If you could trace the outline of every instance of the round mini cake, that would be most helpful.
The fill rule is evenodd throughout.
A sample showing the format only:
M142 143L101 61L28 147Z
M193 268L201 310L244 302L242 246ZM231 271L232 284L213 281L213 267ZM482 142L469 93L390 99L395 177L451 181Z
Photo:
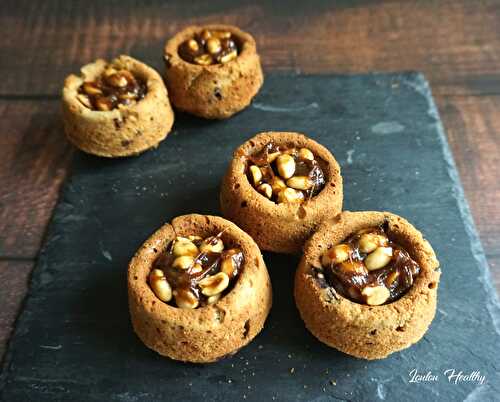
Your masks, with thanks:
M236 149L221 186L220 202L223 215L234 222L252 236L261 249L283 253L299 253L306 240L323 220L341 213L343 199L342 182L339 165L333 156L326 148L302 134L289 132L265 132L255 136Z
M263 83L263 74L255 41L251 35L234 26L226 25L209 25L205 26L190 26L178 33L165 44L164 57L166 65L166 81L172 103L178 109L207 119L222 119L227 118L247 107L259 90Z
M295 301L301 316L310 332L324 343L341 351L359 358L370 359L382 359L392 353L406 348L420 340L427 330L435 315L439 277L439 263L432 248L419 231L403 218L387 212L345 212L332 219L325 221L318 230L307 242L295 278Z
M128 272L129 309L134 330L145 345L162 355L178 360L200 363L212 362L234 353L247 344L261 331L272 304L272 293L270 279L260 251L252 239L234 224L220 217L192 214L178 217L162 227L145 242L130 262Z
M109 63L101 59L82 67L80 76L70 74L65 81L62 96L64 127L67 138L77 147L87 153L105 157L120 157L138 154L159 144L169 133L173 124L174 116L162 78L156 71L141 62L123 54Z

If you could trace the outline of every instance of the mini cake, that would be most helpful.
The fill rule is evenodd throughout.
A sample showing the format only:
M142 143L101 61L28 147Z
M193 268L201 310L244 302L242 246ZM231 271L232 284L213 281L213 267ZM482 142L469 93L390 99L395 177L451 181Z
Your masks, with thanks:
M237 351L251 341L261 330L271 307L272 295L270 279L259 249L251 238L234 224L220 217L192 214L175 218L171 224L164 225L143 244L129 264L128 277L129 308L134 329L145 345L162 355L178 360L193 362L212 362Z
M83 151L94 155L108 157L120 157L138 154L152 147L156 147L168 134L173 124L174 117L165 86L160 75L154 70L139 61L123 55L108 63L101 59L82 67L80 76L71 74L65 80L62 97L64 126L66 135L70 142Z
M263 75L259 57L257 53L255 41L251 35L242 31L236 27L228 25L209 25L205 26L191 26L178 33L166 43L164 57L166 65L166 81L172 103L178 109L202 117L210 119L222 119L227 118L247 107L262 85L263 81Z
M335 218L325 221L318 230L307 242L295 278L295 300L301 316L310 332L324 343L348 354L365 359L381 359L392 353L406 348L420 340L427 330L435 315L437 299L437 289L440 275L438 261L432 248L419 231L403 218L387 212L345 212Z
M299 253L305 241L323 220L341 212L343 195L342 190L342 179L339 166L332 154L324 147L302 134L287 132L266 132L255 136L236 149L221 186L220 204L224 216L234 222L253 237L261 249L284 253Z

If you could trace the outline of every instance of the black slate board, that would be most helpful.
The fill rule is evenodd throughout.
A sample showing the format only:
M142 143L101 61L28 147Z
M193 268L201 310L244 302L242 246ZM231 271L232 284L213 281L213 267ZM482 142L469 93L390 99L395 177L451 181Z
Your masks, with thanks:
M109 161L78 154L70 177L63 190L21 314L5 360L0 395L6 401L42 401L77 400L103 401L214 400L311 400L318 401L351 400L369 401L384 400L448 400L489 401L500 396L499 362L500 328L499 308L480 243L477 238L436 109L425 79L417 73L385 75L323 76L267 75L265 86L250 108L225 122L209 122L178 114L173 134L157 149L136 158ZM211 365L184 364L165 359L144 347L132 331L128 316L125 274L128 260L145 238L166 221L179 214L194 212L218 214L218 186L233 149L254 133L269 130L303 131L329 148L340 162L345 184L345 208L352 210L389 210L402 215L421 228L434 247L443 267L437 315L428 333L416 346L381 361L368 362L351 358L316 341L302 325L292 298L293 274L298 257L265 254L274 287L274 306L263 333L235 356ZM476 370L487 377L482 385L476 381L450 383L443 373L448 368L468 374ZM414 370L439 376L436 381L409 383L409 373Z

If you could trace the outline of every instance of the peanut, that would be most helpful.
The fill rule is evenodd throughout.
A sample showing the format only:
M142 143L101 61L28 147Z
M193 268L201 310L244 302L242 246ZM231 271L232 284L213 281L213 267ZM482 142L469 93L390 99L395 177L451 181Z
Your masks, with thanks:
M173 260L172 267L185 270L191 268L194 263L194 257L192 256L186 255L185 255L177 257L174 261Z
M195 263L190 269L189 273L195 275L201 273L203 270L203 268L201 264L197 263Z
M78 93L77 98L80 102L81 103L86 107L90 109L92 108L92 105L88 96L83 94L79 94Z
M381 285L375 286L368 286L362 289L361 293L365 298L367 304L375 306L384 304L390 296L390 292L385 286Z
M118 71L113 67L107 67L104 72L104 74L103 74L105 78L117 73Z
M231 36L232 35L231 32L227 31L216 31L212 32L212 35L215 36L220 39L229 39Z
M232 51L220 57L220 63L225 64L223 63L227 63L233 60L237 57L237 51L235 50Z
M208 39L206 43L206 48L209 53L213 55L219 53L221 50L222 49L220 40L214 37L212 37Z
M282 190L278 193L278 200L277 198L278 203L299 203L303 201L304 199L304 194L300 191L287 187L286 189Z
M310 160L314 160L314 156L313 154L309 149L305 148L301 148L299 151L299 157L303 159Z
M267 158L267 162L270 163L274 162L281 153L278 150L277 152L269 153L268 152Z
M207 298L207 303L208 305L215 304L216 302L220 300L221 296L220 292L219 294L214 295Z
M190 39L187 44L187 46L191 52L195 53L199 51L199 45L197 41L193 39Z
M180 290L173 291L176 303L179 308L190 309L195 309L199 304L199 300L193 292L189 290L182 289Z
M124 87L128 85L128 82L125 76L120 73L116 73L106 77L106 79L107 83L115 87Z
M219 253L223 251L224 249L224 245L221 239L216 237L209 237L202 242L200 246L200 251L204 253L212 252L213 253Z
M112 109L112 104L110 100L106 97L102 96L99 96L95 101L96 108L101 111L108 111Z
M262 178L262 172L260 168L259 167L255 165L251 165L249 169L250 170L250 174L254 185L257 185L261 182Z
M169 302L172 297L172 290L170 285L165 277L150 276L150 286L154 293L161 301L165 302Z
M277 194L282 190L286 189L287 187L286 183L281 179L278 177L274 177L270 183L272 188L273 193Z
M211 31L207 30L203 30L200 35L200 37L203 39L201 40L207 41L212 35Z
M273 191L271 185L270 185L267 183L261 183L257 188L258 191L265 196L270 199L272 196Z
M102 94L102 90L96 86L93 82L85 82L83 85L83 89L86 94L91 95L100 95Z
M356 260L348 260L339 264L338 267L340 270L346 274L355 275L366 275L367 273L366 268L362 261Z
M212 64L213 60L211 55L206 53L204 54L203 54L194 58L195 63L201 65L208 65Z
M313 182L306 176L294 176L290 178L289 178L286 183L288 186L298 190L306 190L310 189L313 185Z
M150 272L149 277L150 280L156 278L156 279L161 278L165 276L163 271L159 269L154 269Z
M213 296L222 292L228 287L229 283L229 278L227 274L223 272L220 272L216 274L205 278L199 282L199 285L203 294L206 296Z
M376 233L365 233L360 236L359 243L359 248L361 252L366 253L370 253L380 246L384 246L388 243L388 239L384 236Z
M324 253L321 260L323 266L329 266L333 265L338 264L347 260L348 260L349 256L351 252L351 247L347 244L340 244L331 248Z
M384 267L391 261L392 255L392 247L378 247L371 253L365 258L365 262L366 268L370 271L379 269Z
M276 162L276 166L278 170L278 172L283 179L288 179L292 177L294 175L296 167L295 161L292 156L291 156L287 154L282 154L277 157Z
M181 237L177 237L174 243L173 248L173 254L178 257L181 256L189 256L196 257L199 253L198 247L193 243L190 239Z

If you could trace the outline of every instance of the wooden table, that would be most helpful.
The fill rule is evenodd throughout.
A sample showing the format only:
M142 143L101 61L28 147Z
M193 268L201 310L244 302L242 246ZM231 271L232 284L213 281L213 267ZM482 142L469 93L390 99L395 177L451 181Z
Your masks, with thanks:
M500 1L372 1L322 1L292 2L286 7L269 2L259 5L252 1L215 0L190 2L176 1L166 5L159 1L137 2L126 0L117 2L48 0L41 2L26 0L4 0L0 17L2 60L0 67L0 150L0 284L0 355L3 351L26 292L30 273L35 263L58 193L75 151L64 139L60 120L59 95L64 77L71 72L77 72L80 66L98 57L109 58L122 53L131 54L162 71L162 49L164 41L184 26L194 23L224 22L237 25L255 35L265 70L294 70L306 73L349 73L379 71L418 70L424 72L431 83L470 205L492 272L496 288L500 287ZM442 267L446 271L452 271L454 267Z

